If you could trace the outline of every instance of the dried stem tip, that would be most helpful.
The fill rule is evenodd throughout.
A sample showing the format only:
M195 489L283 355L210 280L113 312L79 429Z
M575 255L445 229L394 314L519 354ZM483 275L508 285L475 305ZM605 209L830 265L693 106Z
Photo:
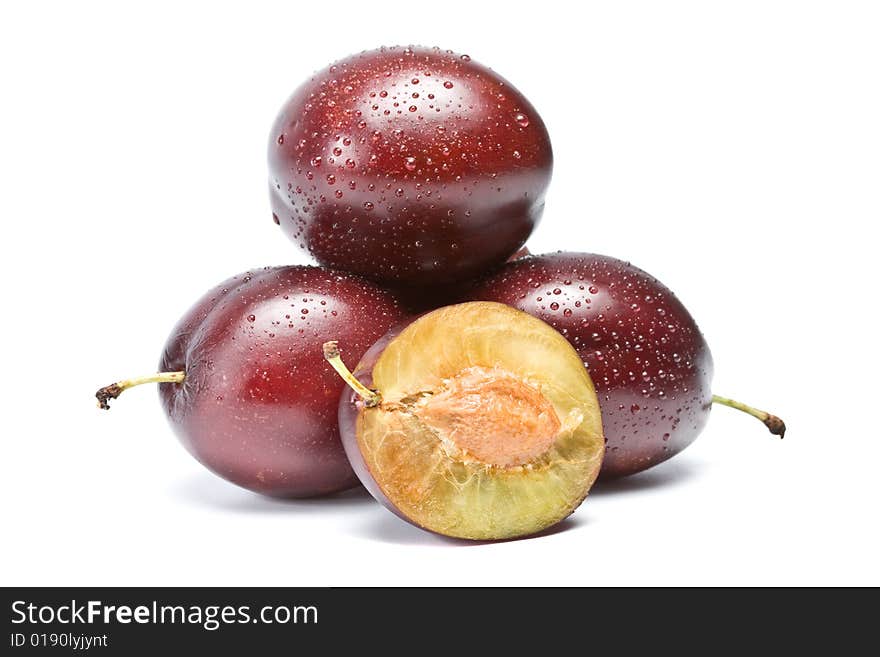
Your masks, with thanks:
M338 347L338 341L328 341L322 345L323 350L324 358L329 361L340 357L341 353Z

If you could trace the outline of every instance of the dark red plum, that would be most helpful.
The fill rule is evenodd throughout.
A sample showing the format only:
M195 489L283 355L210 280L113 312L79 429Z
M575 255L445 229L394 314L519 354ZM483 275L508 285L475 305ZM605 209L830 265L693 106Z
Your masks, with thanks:
M784 425L774 416L712 394L711 383L713 363L709 347L690 313L669 289L652 276L626 262L600 255L561 252L518 259L477 283L467 294L467 299L503 302L541 319L560 331L574 347L589 370L600 400L607 449L602 469L602 478L634 474L666 460L692 443L703 429L713 402L736 407L757 416L775 433L784 434Z
M436 285L468 279L501 264L524 244L541 216L552 169L552 151L546 127L532 104L505 79L467 57L435 48L393 47L359 53L318 72L295 91L279 114L272 129L268 153L273 217L287 235L320 263L390 284L415 286Z
M98 397L103 409L127 387L148 382L158 382L161 402L173 428L188 451L212 472L242 487L270 496L307 497L340 491L358 484L339 439L337 419L338 399L345 384L326 366L320 345L343 334L353 353L363 354L383 333L402 319L403 313L393 295L362 279L314 266L268 267L234 276L209 292L188 311L170 334L160 361L158 375L120 382L99 390Z

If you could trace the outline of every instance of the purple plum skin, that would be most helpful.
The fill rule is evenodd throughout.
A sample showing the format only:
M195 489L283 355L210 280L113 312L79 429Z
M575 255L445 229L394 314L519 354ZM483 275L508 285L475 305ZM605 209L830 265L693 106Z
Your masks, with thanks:
M337 492L358 485L340 441L337 422L338 400L345 385L323 358L322 343L340 339L353 359L361 356L370 346L405 315L394 295L356 276L334 272L319 267L293 266L261 268L229 279L205 295L182 318L169 336L160 363L160 371L186 371L186 378L182 384L164 383L159 386L160 401L174 430L188 451L212 472L240 486L259 493L281 497L309 497Z
M352 468L360 482L374 498L400 518L410 524L413 520L402 514L382 491L364 459L357 441L357 428L358 418L363 408L363 401L351 388L345 387L337 404L339 431L344 450ZM354 376L369 389L373 388L372 370L385 349L400 333L408 325L418 317L413 317L391 328L387 333L369 348L360 360L353 372Z
M295 91L279 113L270 136L268 154L273 219L293 242L325 266L353 272L389 285L433 286L467 280L505 262L528 238L543 213L545 192L551 178L553 157L547 129L532 104L504 78L469 58L435 48L393 47L358 53L318 72Z

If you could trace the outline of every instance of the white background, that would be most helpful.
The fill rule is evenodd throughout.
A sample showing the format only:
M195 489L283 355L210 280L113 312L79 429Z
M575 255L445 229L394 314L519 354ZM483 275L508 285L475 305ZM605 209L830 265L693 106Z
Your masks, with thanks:
M876 3L799 1L542 3L520 2L336 2L330 3L241 3L241 7L153 2L135 10L120 3L6 3L0 11L0 219L2 223L2 524L0 579L7 585L718 584L880 584L878 528L880 433L878 426L877 224L880 214L880 20ZM543 223L529 244L534 252L568 248L605 253L633 261L675 290L693 312L714 351L716 391L776 411L788 421L790 435L780 442L747 416L719 407L698 442L669 463L629 480L598 488L559 533L489 546L449 542L404 524L361 493L320 501L281 502L262 498L214 478L185 453L167 426L153 389L129 391L108 414L94 408L93 390L118 378L151 372L171 325L206 288L247 267L305 261L272 225L267 195L265 153L270 123L288 93L314 70L354 51L395 43L422 43L465 52L511 79L541 111L553 138L556 166Z

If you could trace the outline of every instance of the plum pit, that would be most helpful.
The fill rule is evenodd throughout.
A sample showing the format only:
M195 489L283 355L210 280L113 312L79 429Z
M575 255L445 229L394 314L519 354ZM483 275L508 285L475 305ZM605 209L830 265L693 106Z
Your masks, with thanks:
M435 394L423 396L412 411L426 428L435 434L449 456L464 462L470 461L498 467L522 466L537 459L547 453L558 435L561 423L552 405L540 391L512 374L499 368L469 367L445 382Z

